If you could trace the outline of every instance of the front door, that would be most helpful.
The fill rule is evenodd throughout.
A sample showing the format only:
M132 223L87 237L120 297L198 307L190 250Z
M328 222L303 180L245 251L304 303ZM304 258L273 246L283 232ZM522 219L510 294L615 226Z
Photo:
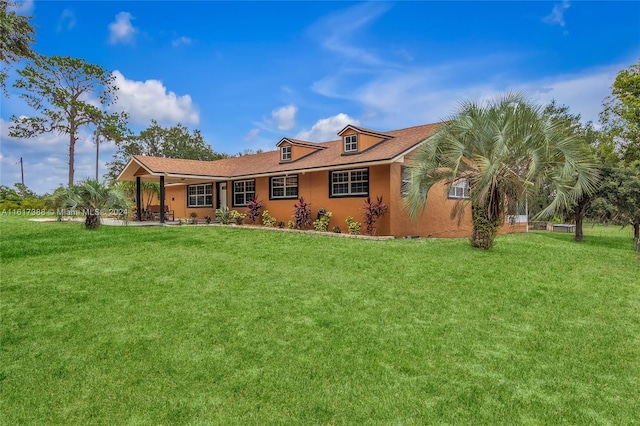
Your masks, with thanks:
M222 208L227 206L227 183L225 182L218 182L217 185L217 208Z

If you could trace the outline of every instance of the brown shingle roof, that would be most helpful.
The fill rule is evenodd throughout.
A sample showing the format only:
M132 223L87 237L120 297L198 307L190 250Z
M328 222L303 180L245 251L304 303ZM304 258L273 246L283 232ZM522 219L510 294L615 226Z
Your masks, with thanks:
M219 177L224 178L234 178L258 175L292 172L296 171L332 168L344 168L361 164L390 161L416 146L434 133L442 123L435 123L386 132L383 134L392 137L360 153L343 155L340 140L313 144L326 149L320 149L292 163L281 163L279 151L271 151L262 153L212 161L201 161L141 156L135 156L135 160L153 173L164 173L174 175Z

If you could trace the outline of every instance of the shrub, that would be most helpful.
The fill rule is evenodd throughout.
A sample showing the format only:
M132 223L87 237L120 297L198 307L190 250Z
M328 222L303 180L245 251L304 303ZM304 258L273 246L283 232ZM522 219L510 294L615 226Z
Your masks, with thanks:
M207 224L210 224L212 219L211 216L207 215L206 217L205 215L205 220Z
M251 200L247 203L247 210L248 208L247 215L253 224L257 219L261 215L260 210L262 207L261 201L258 200L256 195L254 193L254 195Z
M215 210L216 219L221 223L226 225L230 223L231 219L231 213L227 205Z
M326 232L328 229L329 224L332 213L330 212L325 212L324 214L320 215L320 216L317 220L313 222L314 229L317 231L322 232Z
M0 210L16 210L20 208L19 204L15 203L17 202L10 201L6 201L2 200L4 201L0 201Z
M285 222L283 221L279 221L277 224L278 228L283 229L285 226Z
M229 217L231 221L238 225L242 225L246 216L246 214L238 212L239 211L233 210L229 212Z
M191 212L190 215L191 219L192 217L192 222L193 224L197 224L197 219L198 215L197 212Z
M288 228L291 229L295 229L295 222L293 220L289 220L287 224Z
M301 229L308 227L312 223L311 216L311 210L309 209L310 203L306 203L302 197L300 197L299 202L294 205L294 213L293 217L296 228Z
M335 226L333 229L333 232L336 233L341 233L341 230L339 226Z
M345 221L347 223L348 227L348 233L352 235L356 235L360 234L361 230L361 223L359 222L354 221L353 217L352 216L348 216Z
M39 199L27 198L20 203L20 208L24 210L42 210L42 211L46 210L46 205L44 201Z
M375 224L377 220L385 214L388 209L387 205L383 203L382 196L378 196L375 202L372 202L369 196L365 201L363 207L364 212L363 214L364 218L364 222L366 226L366 233L369 235L373 235L375 231Z
M276 219L270 215L268 210L264 210L262 214L262 222L264 226L269 227L273 227L276 222Z

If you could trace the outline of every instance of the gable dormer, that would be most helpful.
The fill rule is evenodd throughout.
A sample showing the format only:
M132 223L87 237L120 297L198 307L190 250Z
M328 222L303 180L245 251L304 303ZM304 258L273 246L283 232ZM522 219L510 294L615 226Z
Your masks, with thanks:
M349 125L348 125L337 134L342 138L342 155L348 155L357 154L366 150L386 140L393 138L393 136L371 130Z
M319 144L311 142L288 138L284 138L276 145L280 151L280 163L285 163L292 162L311 154L319 150L327 148Z

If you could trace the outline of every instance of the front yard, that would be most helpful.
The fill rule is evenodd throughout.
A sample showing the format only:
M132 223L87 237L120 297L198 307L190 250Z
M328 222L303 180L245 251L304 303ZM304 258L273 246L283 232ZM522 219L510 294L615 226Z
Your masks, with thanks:
M630 424L637 420L640 381L640 259L633 249L630 229L585 227L586 242L574 244L571 234L539 232L498 237L496 248L488 253L471 248L466 240L396 240L376 241L227 227L102 227L93 233L74 223L36 223L14 217L1 217L0 365L0 424L422 424L429 423L478 424L515 423Z

